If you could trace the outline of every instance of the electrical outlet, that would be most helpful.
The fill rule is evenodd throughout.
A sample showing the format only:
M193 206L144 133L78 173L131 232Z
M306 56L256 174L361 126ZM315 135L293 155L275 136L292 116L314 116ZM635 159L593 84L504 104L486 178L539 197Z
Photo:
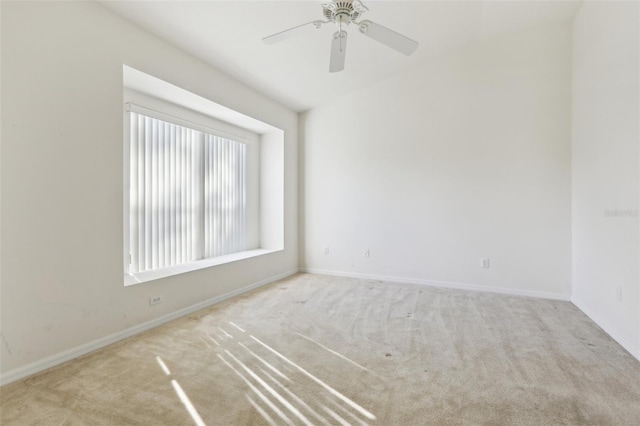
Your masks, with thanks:
M488 258L485 258L481 259L481 268L490 268L490 259Z
M370 250L368 249L367 248L364 252L364 257L366 258L370 257Z
M622 302L622 287L617 287L616 292L616 298L618 302Z
M330 248L329 246L325 246L323 250L324 254L327 255L330 253Z
M149 298L149 306L153 306L163 302L163 296L161 295L157 295Z

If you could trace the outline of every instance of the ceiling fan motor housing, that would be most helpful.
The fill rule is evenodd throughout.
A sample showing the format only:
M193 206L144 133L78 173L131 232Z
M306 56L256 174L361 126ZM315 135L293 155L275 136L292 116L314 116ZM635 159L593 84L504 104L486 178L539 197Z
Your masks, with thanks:
M354 6L353 1L347 0L324 4L323 7L326 19L337 24L348 24L358 19L361 14L360 8Z

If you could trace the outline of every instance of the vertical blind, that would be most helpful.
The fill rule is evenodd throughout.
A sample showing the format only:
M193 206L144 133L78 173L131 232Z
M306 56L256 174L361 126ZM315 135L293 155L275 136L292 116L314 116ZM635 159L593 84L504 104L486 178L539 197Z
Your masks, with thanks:
M142 272L181 264L186 262L238 252L245 249L246 171L246 148L245 144L134 112L130 112L130 261L130 272Z

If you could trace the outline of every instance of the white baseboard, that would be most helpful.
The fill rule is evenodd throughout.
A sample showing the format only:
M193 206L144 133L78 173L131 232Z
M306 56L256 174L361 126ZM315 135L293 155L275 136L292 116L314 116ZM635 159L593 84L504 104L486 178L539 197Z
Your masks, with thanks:
M317 274L348 277L364 279L368 279L401 283L422 285L434 287L485 292L494 293L517 296L522 296L546 299L566 301L571 301L570 294L553 293L514 289L502 288L463 283L437 281L411 278L391 276L377 275L326 270L311 268L301 268L299 272L304 272Z
M120 331L104 337L53 355L19 368L12 370L0 375L0 386L7 384L12 382L35 374L78 357L158 326L215 304L273 282L292 275L298 272L298 270L292 270L245 286L230 292L215 297L146 322Z
M640 361L640 347L636 347L628 341L620 336L611 325L609 322L589 308L587 306L584 302L576 298L572 298L572 303L586 315L612 338L634 357Z

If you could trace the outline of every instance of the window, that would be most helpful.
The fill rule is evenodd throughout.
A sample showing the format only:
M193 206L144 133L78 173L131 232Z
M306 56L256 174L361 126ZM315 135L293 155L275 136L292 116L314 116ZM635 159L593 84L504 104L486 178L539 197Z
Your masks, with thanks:
M284 250L284 152L285 136L283 130L123 64L123 99L127 107L123 112L124 165L123 188L123 259L124 285L128 286L227 263L238 262ZM207 84L188 83L197 89L206 90Z
M137 112L135 106L130 106L130 226L129 230L130 272L135 273L178 265L192 261L224 255L245 250L246 191L245 187L246 151L245 144L185 126L162 120Z

